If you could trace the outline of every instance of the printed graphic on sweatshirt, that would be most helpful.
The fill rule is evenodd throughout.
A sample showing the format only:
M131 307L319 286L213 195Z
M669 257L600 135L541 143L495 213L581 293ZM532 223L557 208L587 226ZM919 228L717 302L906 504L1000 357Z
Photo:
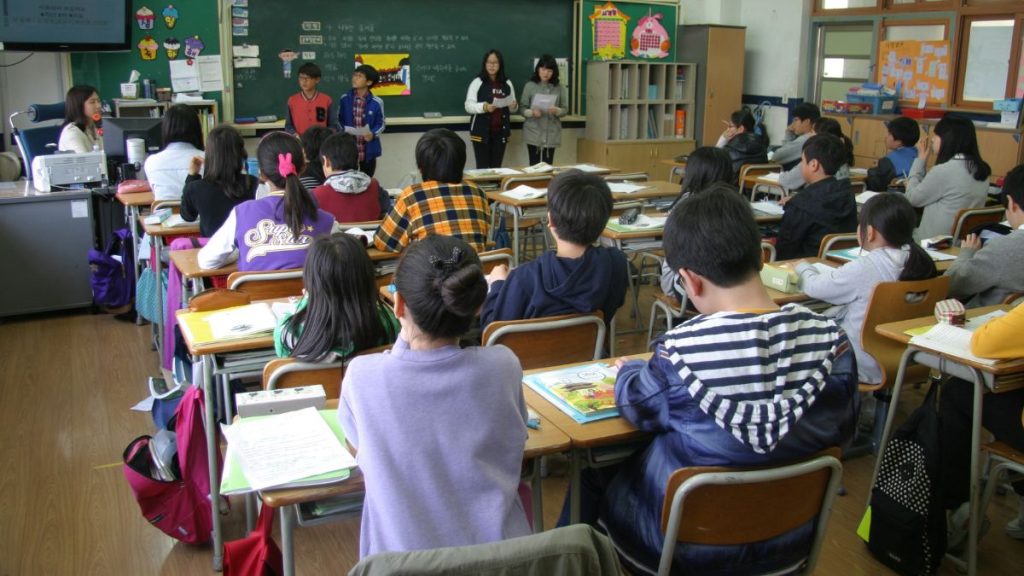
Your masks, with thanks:
M244 241L249 250L246 257L246 262L251 262L254 258L278 252L285 252L295 250L305 250L313 241L314 226L306 224L301 230L310 234L300 234L298 238L294 238L292 232L286 224L278 223L271 219L263 219L258 221L254 227L246 232Z

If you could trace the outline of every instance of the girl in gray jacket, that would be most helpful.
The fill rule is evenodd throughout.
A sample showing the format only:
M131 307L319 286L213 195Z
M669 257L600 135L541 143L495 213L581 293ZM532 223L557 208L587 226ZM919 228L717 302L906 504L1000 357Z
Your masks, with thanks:
M568 112L568 93L566 87L560 83L558 66L553 56L544 53L539 59L530 81L525 85L521 97L524 118L523 133L528 150L529 162L532 166L540 162L553 163L554 149L560 146L561 132L561 118ZM554 100L547 105L543 102L534 103L535 96L541 96L540 100L550 101L550 96L554 96Z
M924 208L920 224L914 234L915 241L951 233L958 210L966 208L981 207L985 205L991 168L981 159L974 125L969 119L954 117L945 117L936 124L930 138L921 138L917 144L918 154L912 165L906 187L906 197L913 206ZM937 155L935 166L925 175L928 157L934 151Z

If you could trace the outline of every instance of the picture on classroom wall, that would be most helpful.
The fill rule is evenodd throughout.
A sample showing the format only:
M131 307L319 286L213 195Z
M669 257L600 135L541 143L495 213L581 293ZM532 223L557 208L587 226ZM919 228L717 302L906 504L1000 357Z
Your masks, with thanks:
M627 28L630 17L622 12L611 1L596 7L590 17L593 42L593 55L599 60L623 59L625 56Z
M669 34L659 21L664 17L661 13L653 13L649 10L648 15L640 19L632 34L631 47L631 54L636 57L650 59L657 59L666 58L669 54L671 43Z
M902 40L900 41L884 41L879 44L879 66L878 79L879 83L895 90L902 101L910 101L916 106L945 104L949 93L951 67L948 41L928 41Z
M355 67L364 64L372 66L376 69L379 75L379 80L372 88L373 93L378 96L411 96L411 76L410 55L406 53L393 53L391 54L355 54Z

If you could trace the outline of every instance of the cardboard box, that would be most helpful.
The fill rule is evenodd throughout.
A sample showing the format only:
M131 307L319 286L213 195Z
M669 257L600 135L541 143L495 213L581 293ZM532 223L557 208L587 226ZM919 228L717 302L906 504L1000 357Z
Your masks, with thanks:
M800 281L799 277L794 270L768 264L764 264L760 272L761 282L767 287L786 293L796 293L800 291Z
M873 110L873 104L861 102L851 102L840 100L823 100L821 107L822 112L848 114L870 114Z

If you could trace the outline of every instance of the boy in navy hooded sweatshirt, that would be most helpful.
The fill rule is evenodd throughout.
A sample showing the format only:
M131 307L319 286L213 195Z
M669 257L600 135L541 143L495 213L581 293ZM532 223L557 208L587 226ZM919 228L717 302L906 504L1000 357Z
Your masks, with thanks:
M481 313L481 327L495 321L516 320L574 313L588 313L599 310L603 313L606 323L610 323L615 313L624 304L627 280L627 260L619 249L593 246L610 218L613 202L608 184L599 176L572 169L554 177L548 187L548 227L556 243L556 252L546 252L538 259L523 264L511 271L504 265L496 266L487 277L489 291Z

